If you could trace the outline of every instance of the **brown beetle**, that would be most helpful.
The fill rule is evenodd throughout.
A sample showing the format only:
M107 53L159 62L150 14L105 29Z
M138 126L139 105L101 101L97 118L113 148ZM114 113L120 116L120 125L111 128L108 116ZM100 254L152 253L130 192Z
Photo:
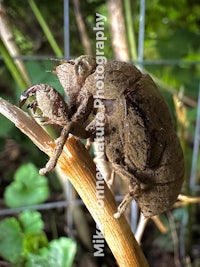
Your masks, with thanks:
M129 184L129 191L122 202L119 206L115 217L119 217L133 198L137 201L145 217L149 217L163 212L169 209L176 200L182 186L184 173L184 162L182 150L171 119L169 110L162 96L150 76L141 73L134 65L123 62L114 61L106 62L100 66L103 71L103 76L99 76L99 66L91 56L82 56L72 61L67 61L60 65L56 69L56 73L68 97L69 105L63 109L65 115L62 133L53 156L42 171L43 174L55 167L56 163L69 132L81 138L87 138L95 135L95 125L97 122L99 114L103 115L105 126L105 154L115 173L124 179ZM46 95L46 90L41 90L41 86L48 88L44 85L34 85L34 94L36 94L36 101L43 114L48 117L50 122L55 114L63 111L58 109L54 112L55 103L39 103L37 97L37 89ZM97 84L99 80L103 81L103 94L97 94ZM21 106L32 90L28 89L21 99ZM88 124L88 116L93 113L95 118ZM43 112L47 105L50 111L48 115ZM55 118L54 123L59 125ZM58 93L50 87L53 90L55 95ZM84 122L88 125L83 127Z

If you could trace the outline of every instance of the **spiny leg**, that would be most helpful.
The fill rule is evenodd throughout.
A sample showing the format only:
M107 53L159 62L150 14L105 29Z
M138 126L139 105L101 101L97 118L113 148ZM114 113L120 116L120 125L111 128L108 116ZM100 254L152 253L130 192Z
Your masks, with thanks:
M110 174L110 176L106 181L107 184L109 188L111 188L113 184L115 179L115 175L116 175L114 170L112 170Z
M70 126L68 125L62 129L60 137L56 140L56 145L53 152L53 155L52 155L44 168L40 169L39 173L40 175L44 175L48 172L49 172L54 169L57 163L58 159L62 152L63 147L67 139L69 134L69 130Z
M118 218L123 214L127 207L133 199L137 199L137 198L141 193L141 184L134 183L136 184L129 186L129 191L124 197L122 201L118 207L117 210L118 211L114 214L112 215L116 218Z
M75 122L70 122L62 129L60 137L56 139L56 145L54 149L53 154L50 158L45 167L39 170L40 175L44 175L54 169L61 154L65 143L68 137L69 133L71 133L78 137L83 138L87 138L89 137L89 133L79 124Z
M123 200L120 204L117 209L117 212L113 214L114 218L118 219L116 218L118 218L123 214L127 207L133 199L133 192L128 192L130 193L127 193L123 199Z

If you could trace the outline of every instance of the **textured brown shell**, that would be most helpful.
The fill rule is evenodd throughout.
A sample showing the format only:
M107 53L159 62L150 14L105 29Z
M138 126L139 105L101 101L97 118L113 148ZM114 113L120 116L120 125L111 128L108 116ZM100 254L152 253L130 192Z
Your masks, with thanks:
M184 174L184 162L182 150L172 122L169 110L162 96L150 76L141 74L140 78L136 81L129 79L129 87L124 88L123 94L116 99L111 117L108 117L106 141L106 153L109 161L112 163L116 173L128 182L130 186L130 193L133 189L133 197L137 202L145 216L147 217L159 214L171 208L181 190ZM118 81L117 85L123 83ZM107 82L105 86L110 86ZM108 91L109 87L104 90Z
M87 95L95 96L97 80L103 78L104 86L104 102L106 110L105 138L106 146L106 154L108 159L116 173L126 181L129 185L130 193L137 202L145 216L147 217L159 214L171 208L181 190L184 174L184 160L182 150L172 122L169 110L162 96L150 76L142 74L134 65L123 62L111 61L102 66L104 69L103 76L99 75L98 70L83 78L85 82L80 85L75 68L75 63L87 56L82 56L77 61L65 63L57 67L57 75L66 93L69 98L69 102L74 103L77 107L81 104L77 100L81 96Z

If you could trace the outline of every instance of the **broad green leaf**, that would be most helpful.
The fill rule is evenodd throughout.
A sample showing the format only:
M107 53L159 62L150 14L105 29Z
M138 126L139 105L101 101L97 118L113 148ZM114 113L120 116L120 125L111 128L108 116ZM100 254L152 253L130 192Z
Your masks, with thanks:
M20 226L18 222L15 218L9 218L0 222L0 255L4 258L8 260L12 263L16 263L20 259L22 251L23 237Z
M26 259L26 255L30 253L39 253L40 249L48 246L48 241L46 235L42 232L43 224L41 220L41 216L38 212L32 211L26 211L18 216L18 221L14 218L4 219L0 224L0 255L4 258L8 260L13 263L22 263ZM32 226L31 223L31 217L32 219Z
M48 241L46 236L45 233L41 232L42 233L30 233L25 235L23 242L23 255L25 256L30 253L34 253L37 254L40 249L48 246Z
M51 255L52 259L57 258L57 265L58 263L61 264L56 266L67 267L73 266L72 265L75 255L77 249L76 244L73 240L68 238L63 237L57 240L53 240L51 243L50 241L50 257ZM53 267L56 265L52 265L52 267ZM59 258L59 263L58 261Z
M75 254L77 249L76 244L74 241L68 238L63 237L58 240L54 240L49 243L49 248L41 248L39 254L29 254L28 256L28 260L25 266L26 267L71 267L74 260Z
M17 170L15 174L14 181L6 188L5 193L4 195L7 206L12 207L16 207L32 205L41 203L45 201L48 197L49 195L49 190L47 181L46 177L40 176L38 173L38 171L33 164L29 163L22 166Z
M42 232L44 225L44 224L41 218L41 214L39 212L35 211L26 211L22 213L18 216L18 218L19 220L24 233L27 234L38 234Z

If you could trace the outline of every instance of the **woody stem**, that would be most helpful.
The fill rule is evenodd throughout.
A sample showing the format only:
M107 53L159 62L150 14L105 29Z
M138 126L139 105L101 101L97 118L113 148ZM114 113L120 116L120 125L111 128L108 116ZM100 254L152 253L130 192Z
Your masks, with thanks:
M117 205L111 192L105 182L104 187L104 198L103 207L99 206L96 190L96 167L91 157L86 149L78 140L71 136L67 141L63 149L63 151L58 161L59 166L63 172L70 180L85 204L94 219L101 230L106 240L120 267L147 267L149 266L140 247L132 234L130 227L123 215L118 219L114 219L113 215L117 209ZM36 123L34 119L15 106L0 98L0 112L9 119L24 133L44 152L49 155L52 154L55 144L49 135L45 132L41 126Z

